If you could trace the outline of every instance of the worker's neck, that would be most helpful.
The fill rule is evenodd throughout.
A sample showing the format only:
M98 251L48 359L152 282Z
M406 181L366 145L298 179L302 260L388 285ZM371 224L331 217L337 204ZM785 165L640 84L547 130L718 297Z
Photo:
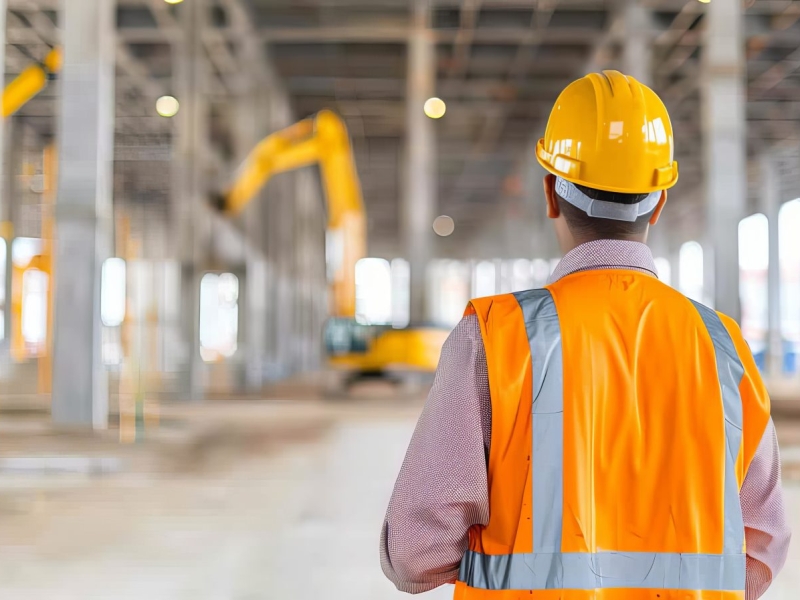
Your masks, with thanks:
M642 235L637 235L619 236L613 237L591 236L585 236L573 237L570 244L563 248L565 254L581 245L592 242L603 241L623 241L636 242L645 244L647 240L647 234Z

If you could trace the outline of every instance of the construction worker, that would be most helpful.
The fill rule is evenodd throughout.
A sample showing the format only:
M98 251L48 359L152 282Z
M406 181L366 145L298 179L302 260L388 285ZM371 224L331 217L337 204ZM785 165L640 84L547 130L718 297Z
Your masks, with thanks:
M780 484L779 453L766 390L744 338L734 320L690 300L657 279L652 255L645 244L649 228L657 223L678 175L670 119L662 102L652 90L620 72L608 71L574 81L559 96L536 152L540 164L549 172L544 179L547 210L564 253L546 288L473 300L445 345L433 388L415 431L392 496L382 532L381 560L384 573L402 592L419 593L452 582L458 600L689 600L753 600L763 594L785 562L790 538Z

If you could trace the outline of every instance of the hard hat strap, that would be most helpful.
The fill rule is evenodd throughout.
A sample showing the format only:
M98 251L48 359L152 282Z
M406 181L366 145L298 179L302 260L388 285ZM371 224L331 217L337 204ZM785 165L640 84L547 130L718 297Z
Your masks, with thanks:
M629 222L634 222L641 216L648 214L655 209L662 195L662 191L656 191L649 194L639 203L631 204L625 204L592 199L570 182L560 177L556 177L555 191L561 198L585 212L589 217Z

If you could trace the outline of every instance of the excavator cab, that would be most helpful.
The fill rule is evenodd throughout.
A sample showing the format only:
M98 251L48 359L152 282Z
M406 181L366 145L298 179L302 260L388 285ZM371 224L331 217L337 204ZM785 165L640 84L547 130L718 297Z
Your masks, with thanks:
M326 320L324 331L324 339L326 352L329 357L339 357L351 354L366 354L377 337L385 327L363 324L353 319L337 317Z
M388 325L370 325L362 324L351 318L333 317L326 322L324 332L325 348L331 366L365 374L387 372L433 372L437 365L442 346L450 330L431 326L396 329Z

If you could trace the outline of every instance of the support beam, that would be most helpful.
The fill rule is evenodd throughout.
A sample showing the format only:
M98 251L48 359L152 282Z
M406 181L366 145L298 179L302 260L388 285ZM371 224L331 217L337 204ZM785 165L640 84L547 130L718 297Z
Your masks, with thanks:
M711 2L707 7L702 89L705 158L706 162L706 188L711 245L705 251L713 251L714 301L715 308L736 319L740 318L738 249L738 224L743 214L746 200L746 134L745 103L746 99L744 50L742 38L743 24L743 9L739 3L725 2Z
M13 147L8 143L12 138L6 135L5 126L5 119L0 119L0 174L0 188L2 195L0 199L0 221L10 224L13 222L11 218L12 214L11 205L14 196L10 193L13 188L13 173L9 167L13 164L13 155L10 151ZM7 353L9 346L11 326L10 304L11 292L11 243L13 235L8 235L6 241L6 254L5 258L0 257L4 262L5 275L4 279L5 303L3 314L2 356L6 365L10 362ZM5 82L6 48L6 28L7 6L6 0L0 0L0 81ZM6 232L11 233L11 227L8 226L4 228Z
M768 328L767 369L770 376L775 377L780 375L782 371L783 356L781 326L781 307L780 262L779 251L780 245L778 220L781 203L780 199L781 183L775 157L766 152L762 157L760 166L761 172L761 189L763 196L763 209L768 218L769 236L768 289Z
M13 201L17 196L17 173L22 172L22 149L24 145L23 134L23 121L13 118L8 120L4 128L2 142L4 146L3 152L4 156L2 190L2 203L0 207L0 220L8 225L3 233L6 245L6 252L5 257L0 257L4 262L4 278L5 300L3 314L3 328L4 334L0 352L0 376L4 377L11 372L12 362L10 354L11 348L12 315L11 304L11 298L13 274L12 245L14 234L15 215L18 210Z
M5 82L6 28L7 4L7 0L0 0L0 81ZM4 163L4 127L5 119L0 118L0 173L6 174L2 167ZM11 200L7 198L0 198L0 202L4 205ZM5 189L1 180L0 182L0 189Z
M266 351L269 366L268 379L285 378L293 372L291 340L294 310L292 288L295 275L294 258L294 238L293 234L296 203L296 180L298 172L281 174L264 191L264 205L262 209L262 237L266 240L265 245L268 264L268 291L267 338ZM266 95L267 112L270 132L282 129L292 122L292 113L286 98L271 87Z
M201 36L208 6L204 0L194 0L180 4L178 15L183 33L181 43L176 46L176 86L181 107L177 117L177 159L175 163L175 192L172 222L176 230L174 254L181 264L181 335L183 344L180 394L185 398L195 400L202 398L204 387L203 378L204 366L199 353L199 291L204 257L203 252L208 250L207 223L197 206L206 201L204 174L206 161L209 155L207 127L209 117L205 89L207 64Z
M259 240L263 259L249 260L247 265L251 296L247 298L256 321L253 332L248 325L248 385L253 388L267 380L286 376L292 369L289 344L293 306L290 286L294 270L290 266L293 241L289 224L295 208L295 174L284 174L263 192L260 204L248 218L246 227L249 236ZM284 128L291 122L292 118L286 95L261 42L254 28L252 16L242 0L222 0L221 5L226 11L236 38L235 46L238 60L250 77L253 88L260 90L257 111L263 120L263 134Z
M246 279L244 305L244 334L246 357L245 383L249 390L258 391L264 384L264 378L266 357L268 294L268 267L265 255L260 246L263 235L263 227L265 207L259 199L255 199L246 210L244 226L246 236L249 242L246 251ZM265 110L270 104L264 100L268 92L251 83L240 95L236 102L234 114L235 136L237 164L241 164L259 141L268 133L268 115Z
M55 312L52 412L54 422L60 425L106 428L108 413L108 385L101 357L100 282L102 263L111 251L112 215L112 166L114 131L114 81L115 3L111 0L62 0L60 13L63 19L65 61L61 83L60 158L58 199L56 208L58 237L56 241Z
M425 322L427 315L425 294L426 284L426 266L432 255L432 222L435 217L436 201L436 172L433 123L423 112L424 102L435 93L436 59L434 38L429 28L430 6L427 0L416 0L413 9L413 28L409 37L408 56L407 123L407 142L405 196L402 209L403 213L405 252L410 264L410 314L412 323Z
M259 36L262 41L270 43L304 43L313 44L338 42L351 43L400 43L406 41L414 32L414 26L386 25L379 23L370 23L361 25L286 28L271 27L259 30ZM594 27L578 27L547 29L532 34L530 28L525 26L481 28L475 30L473 42L487 44L531 44L536 43L562 45L584 44L596 41L603 35L602 31ZM457 29L438 29L430 33L436 43L451 44L456 41L458 34Z
M474 36L478 18L481 8L482 0L462 0L460 8L460 19L459 28L453 44L453 58L448 75L451 77L465 77L469 62L472 40Z
M653 26L651 9L636 0L627 0L622 12L625 33L622 60L625 73L633 77L641 83L649 87L653 86L652 53Z

